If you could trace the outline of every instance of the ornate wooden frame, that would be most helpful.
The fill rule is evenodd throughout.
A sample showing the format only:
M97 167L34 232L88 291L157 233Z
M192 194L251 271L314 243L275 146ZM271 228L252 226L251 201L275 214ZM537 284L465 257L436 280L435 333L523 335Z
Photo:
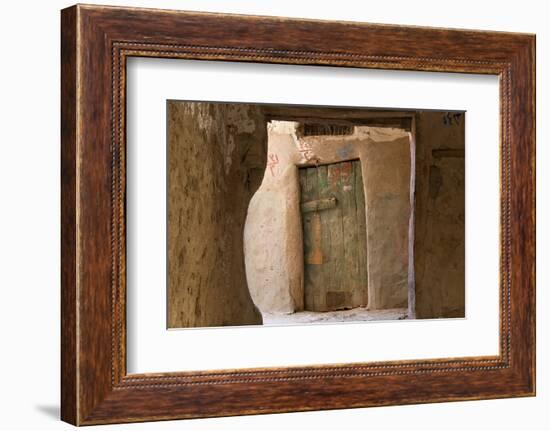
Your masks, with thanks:
M535 395L535 35L335 22L80 5L62 11L61 43L62 49L62 149L62 221L62 376L61 419L76 425L388 405ZM127 375L125 363L125 63L129 56L340 66L348 67L493 74L500 76L501 136L501 248L500 355L493 357L469 357L428 360L259 369Z

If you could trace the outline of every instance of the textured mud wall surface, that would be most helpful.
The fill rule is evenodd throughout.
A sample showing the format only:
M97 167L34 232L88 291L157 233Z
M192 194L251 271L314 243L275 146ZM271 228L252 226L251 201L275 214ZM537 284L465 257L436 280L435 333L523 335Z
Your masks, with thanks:
M416 164L415 251L416 318L463 317L465 309L465 201L464 114L433 112L421 112L416 115L416 146L417 150Z
M298 166L333 163L360 158L364 181L367 215L373 227L368 229L367 256L374 263L368 265L373 277L368 276L369 308L372 297L374 307L398 308L407 306L408 242L408 221L410 213L409 183L410 165L410 135L402 129L367 127L356 127L353 136L300 136L297 132L298 123L286 121L277 121L268 124L269 142L267 166L262 185L251 201L245 228L245 253L248 284L255 303L264 313L290 313L304 309L304 292L303 288L304 264L301 216L299 207L300 195L298 173Z
M265 119L258 107L247 105L208 103L191 103L171 101L167 105L168 119L168 320L168 327L185 327L262 324L261 315L253 303L246 282L243 248L243 232L247 209L250 199L261 183L266 165L267 136Z

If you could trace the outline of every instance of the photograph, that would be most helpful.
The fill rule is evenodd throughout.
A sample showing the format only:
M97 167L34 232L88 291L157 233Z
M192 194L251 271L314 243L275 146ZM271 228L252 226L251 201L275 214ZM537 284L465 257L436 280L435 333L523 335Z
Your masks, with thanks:
M415 319L465 318L465 111L395 109L168 100L166 104L167 126L167 328L189 328L255 325L295 325ZM422 295L416 295L416 285L422 284ZM415 245L415 234L423 237Z

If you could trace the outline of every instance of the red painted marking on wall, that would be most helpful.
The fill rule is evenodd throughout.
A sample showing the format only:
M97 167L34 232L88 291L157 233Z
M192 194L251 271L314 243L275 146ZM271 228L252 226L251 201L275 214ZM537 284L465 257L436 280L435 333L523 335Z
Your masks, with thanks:
M270 153L268 156L268 161L267 165L270 170L272 176L274 177L276 174L274 168L279 164L279 160L278 155L274 153Z
M352 164L350 163L344 163L342 166L340 173L341 177L343 183L348 184L350 181L352 170Z
M339 185L341 173L341 169L339 165L335 166L331 166L328 172L328 177L330 185L334 188L335 187Z

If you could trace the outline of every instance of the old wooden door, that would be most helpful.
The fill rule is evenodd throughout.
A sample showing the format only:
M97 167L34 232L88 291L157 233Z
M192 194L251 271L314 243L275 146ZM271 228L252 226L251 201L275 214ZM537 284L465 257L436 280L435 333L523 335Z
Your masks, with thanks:
M305 309L312 311L324 311L367 306L368 292L365 203L360 160L355 160L314 167L300 168L301 206L303 229L304 253L304 279Z

